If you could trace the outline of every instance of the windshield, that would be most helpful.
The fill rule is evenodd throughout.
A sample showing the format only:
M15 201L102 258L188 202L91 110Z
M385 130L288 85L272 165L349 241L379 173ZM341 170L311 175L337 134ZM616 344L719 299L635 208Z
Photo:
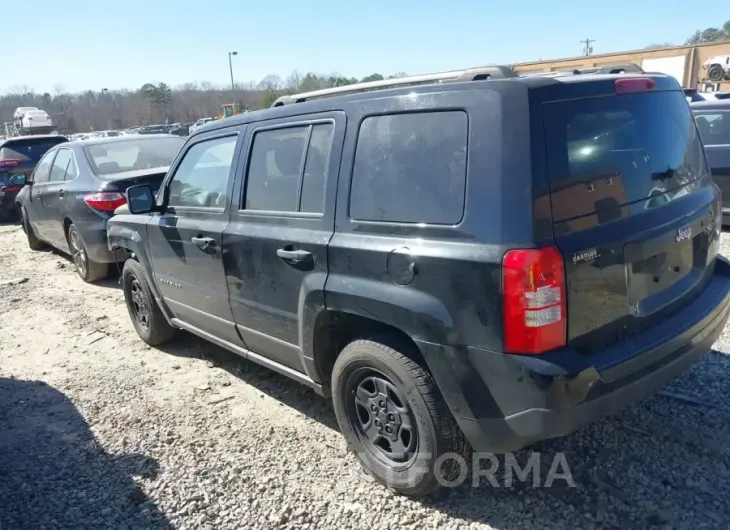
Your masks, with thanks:
M91 145L85 147L89 160L95 173L101 175L169 166L185 141L178 137L168 137L160 138L148 137L137 139Z
M0 159L18 159L22 161L26 161L37 162L51 147L67 141L64 137L58 137L50 138L42 138L36 139L32 138L7 142L0 149Z

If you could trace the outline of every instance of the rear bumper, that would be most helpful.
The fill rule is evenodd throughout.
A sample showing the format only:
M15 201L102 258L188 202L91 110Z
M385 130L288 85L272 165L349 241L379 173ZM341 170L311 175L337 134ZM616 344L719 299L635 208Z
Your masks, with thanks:
M93 261L100 263L112 263L116 261L112 253L109 249L107 243L106 219L100 219L100 220L88 223L75 223L83 241L89 258Z
M498 453L517 450L539 440L565 435L588 423L614 413L651 394L684 371L712 346L724 328L730 313L730 264L719 256L711 281L705 290L679 313L643 334L590 355L582 355L567 349L536 356L510 355L473 348L455 349L423 342L419 344L446 399L462 430L476 451Z

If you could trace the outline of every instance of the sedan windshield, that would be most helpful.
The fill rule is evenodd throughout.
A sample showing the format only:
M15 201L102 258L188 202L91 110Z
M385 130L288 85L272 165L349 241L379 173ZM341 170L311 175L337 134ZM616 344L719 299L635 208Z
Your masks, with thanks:
M169 166L185 141L178 137L141 137L137 139L95 144L84 146L95 174L102 175Z

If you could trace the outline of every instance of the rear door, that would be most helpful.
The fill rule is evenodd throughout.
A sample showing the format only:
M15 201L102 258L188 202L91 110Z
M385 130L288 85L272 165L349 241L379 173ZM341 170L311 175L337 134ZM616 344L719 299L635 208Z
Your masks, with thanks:
M566 82L564 89L551 87L551 101L542 101L541 108L546 148L554 238L566 261L569 344L585 354L643 331L680 308L704 287L711 273L719 243L719 203L711 181L697 130L684 95L675 82L666 78L604 79Z
M251 131L245 175L245 184L232 211L231 223L223 233L224 259L232 309L237 327L249 349L278 363L301 372L305 371L300 346L300 314L309 293L323 291L328 269L327 246L334 231L334 209L339 159L345 127L345 115L340 111L307 116L298 116L293 124L291 119L258 123Z
M722 192L723 208L725 212L730 213L730 104L726 110L694 110L695 119L700 136L704 146L708 164L712 174L714 182L718 185Z
M233 321L223 263L222 233L229 222L229 205L239 138L238 130L228 130L199 138L187 148L165 184L166 207L162 215L153 215L147 225L148 245L157 285L175 317L201 330L236 344L241 343Z

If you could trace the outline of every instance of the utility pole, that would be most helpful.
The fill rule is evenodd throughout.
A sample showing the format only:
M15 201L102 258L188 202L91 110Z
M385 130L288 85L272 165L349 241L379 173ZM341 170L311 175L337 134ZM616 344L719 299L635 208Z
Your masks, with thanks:
M235 88L234 81L232 66L232 56L237 55L237 54L236 50L232 52L228 52L229 61L229 65L231 82L231 86L232 92L235 92Z
M592 43L595 42L595 39L588 39L588 38L580 42L584 45L582 52L583 51L583 56L588 56L592 54L593 52L593 48Z

